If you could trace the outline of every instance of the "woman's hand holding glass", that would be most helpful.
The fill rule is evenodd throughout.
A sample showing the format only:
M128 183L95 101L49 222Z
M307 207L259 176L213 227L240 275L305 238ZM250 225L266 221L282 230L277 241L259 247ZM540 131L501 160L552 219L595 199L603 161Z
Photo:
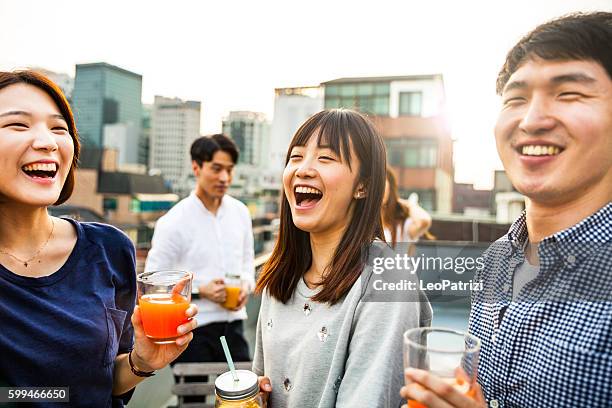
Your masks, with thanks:
M152 371L160 369L166 366L173 361L187 348L189 343L193 338L191 331L197 327L197 322L194 317L198 311L196 304L190 304L185 313L188 322L178 326L177 331L178 336L173 343L163 344L157 344L145 334L141 318L140 309L137 305L131 319L134 329L135 344L132 353L132 357L134 364L139 370L146 371Z

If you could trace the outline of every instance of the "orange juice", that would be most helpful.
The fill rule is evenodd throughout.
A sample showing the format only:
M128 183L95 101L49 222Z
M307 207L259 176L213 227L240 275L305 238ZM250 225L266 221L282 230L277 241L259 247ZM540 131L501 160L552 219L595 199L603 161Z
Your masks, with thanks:
M227 286L225 287L226 291L226 301L221 305L224 307L228 309L232 309L238 306L239 300L240 291L241 287Z
M442 378L443 381L453 386L455 390L473 399L475 398L475 392L474 388L472 388L468 382L461 379L449 378ZM408 400L408 408L427 408L427 406L417 401L412 400Z
M179 336L177 332L177 327L189 321L185 313L189 305L188 299L178 294L173 294L153 294L143 295L139 300L140 311L145 333L146 335L157 343L171 343Z

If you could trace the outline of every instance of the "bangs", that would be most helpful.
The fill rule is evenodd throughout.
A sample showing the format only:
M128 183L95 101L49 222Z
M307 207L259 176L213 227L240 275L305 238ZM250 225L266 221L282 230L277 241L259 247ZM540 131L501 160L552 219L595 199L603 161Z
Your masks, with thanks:
M305 147L312 137L317 137L317 146L321 148L328 148L334 152L339 158L341 162L346 163L351 171L350 132L352 127L349 118L348 112L341 109L336 109L332 110L319 112L310 118L299 128L289 146L285 163L287 164L293 148L297 146Z

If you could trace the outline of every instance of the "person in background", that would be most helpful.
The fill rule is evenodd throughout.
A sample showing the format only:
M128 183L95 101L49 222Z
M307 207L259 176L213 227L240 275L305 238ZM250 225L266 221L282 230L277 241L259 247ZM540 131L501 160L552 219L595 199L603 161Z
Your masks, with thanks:
M414 192L408 200L399 199L397 178L391 168L387 165L386 172L386 182L383 200L382 213L385 240L395 248L398 243L413 243L419 240L422 236L427 234L432 222L431 217L423 208L419 206Z
M502 105L495 129L497 149L507 174L515 188L527 197L525 211L505 236L489 248L485 256L485 268L474 277L483 282L484 290L473 293L469 330L482 341L478 379L489 407L610 407L612 391L612 12L575 13L540 25L520 40L509 52L497 79L497 92L501 95ZM428 372L410 369L406 373L407 385L400 394L434 408L487 406L483 400L472 401Z
M176 269L191 271L194 275L195 301L199 308L198 326L194 331L194 340L176 362L217 362L226 360L218 337L225 336L235 361L250 361L248 345L243 335L243 322L247 317L245 306L254 287L254 254L252 224L250 213L246 205L226 193L232 181L234 167L238 160L239 151L231 139L221 134L197 138L190 148L193 172L196 180L195 190L157 221L152 241L152 246L146 261L145 270ZM237 281L232 284L236 286L237 300L233 305L227 303L230 276L235 276Z
M257 283L257 291L263 295L258 321L253 371L260 376L260 389L269 397L273 407L374 407L397 408L401 402L397 392L403 380L401 363L394 357L402 352L402 334L406 329L430 324L431 310L428 302L419 298L416 290L399 302L371 299L370 285L374 275L367 264L367 255L379 249L372 244L382 237L381 207L385 180L385 148L382 140L366 117L354 111L342 109L320 111L307 120L294 135L287 153L284 173L279 236L270 258L264 266Z
M33 71L0 72L0 328L0 384L13 387L69 387L68 398L71 406L106 407L121 407L129 400L135 385L175 359L188 345L193 336L190 332L196 325L195 319L178 327L180 335L173 344L158 345L145 337L136 300L135 250L128 237L114 226L49 216L48 207L62 204L69 199L74 188L80 148L79 139L71 109L61 90L47 78ZM197 308L192 304L186 311L187 318L195 315ZM26 404L30 406L49 406L49 402Z

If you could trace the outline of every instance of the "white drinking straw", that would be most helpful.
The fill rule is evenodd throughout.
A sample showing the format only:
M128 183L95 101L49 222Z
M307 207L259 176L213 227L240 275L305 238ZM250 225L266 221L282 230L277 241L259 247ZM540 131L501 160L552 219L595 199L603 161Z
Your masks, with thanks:
M224 353L230 369L231 374L235 382L239 381L231 355L226 341L225 336L221 336L220 339Z

